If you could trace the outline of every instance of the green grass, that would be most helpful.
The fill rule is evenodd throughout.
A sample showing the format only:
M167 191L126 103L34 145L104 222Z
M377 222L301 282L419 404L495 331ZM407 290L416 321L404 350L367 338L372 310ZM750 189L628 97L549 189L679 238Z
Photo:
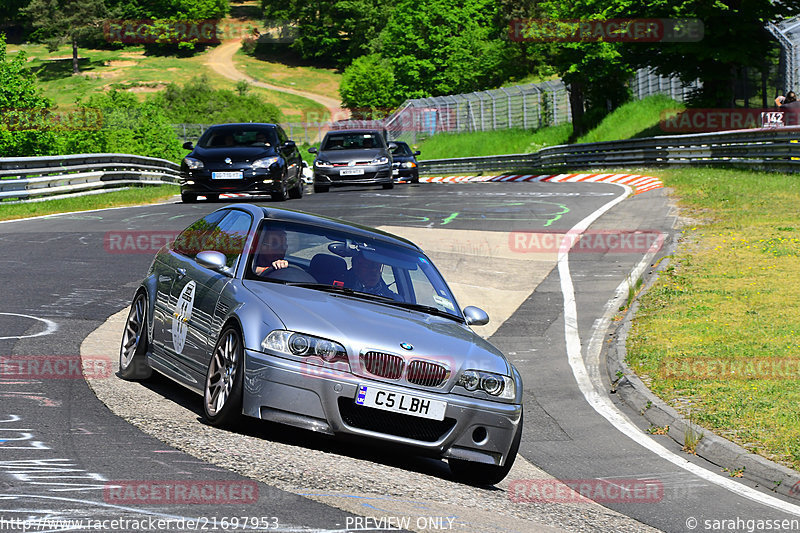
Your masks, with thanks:
M53 53L48 52L44 44L9 45L9 56L23 49L28 57L30 66L37 76L43 94L61 108L73 108L77 100L84 100L91 95L105 92L112 88L116 88L133 92L141 99L165 88L168 83L173 82L181 85L202 74L206 74L213 89L235 90L237 83L215 73L205 65L208 51L189 57L151 56L145 54L143 47L130 46L119 50L103 50L79 49L81 74L72 75L71 47L63 46ZM251 86L249 90L267 102L277 105L288 121L299 121L312 114L324 115L325 107L307 98ZM203 123L199 116L198 122Z
M662 135L666 133L658 126L665 111L683 110L687 107L682 103L662 94L655 94L641 100L635 100L622 105L607 115L593 130L579 138L576 142L585 143L607 141L617 141L623 139L633 139L641 137L651 137L655 135Z
M254 57L247 55L240 48L234 56L234 62L238 70L246 73L253 78L262 82L294 89L301 90L333 98L339 99L339 87L341 75L333 69L325 69L316 67L285 64L278 61L273 56Z
M179 187L175 185L161 185L134 187L123 190L85 196L17 204L0 203L0 220L8 220L38 216L64 212L69 212L154 203L168 199L175 195L179 194Z
M797 385L800 372L777 372L752 366L754 362L788 362L800 369L800 211L800 182L785 174L702 168L670 168L654 172L677 194L684 214L695 221L684 230L683 243L655 284L643 297L628 342L628 361L654 392L686 414L690 408L694 422L742 445L746 449L800 470L800 390ZM730 365L740 365L733 373Z
M421 152L418 160L524 153L534 152L546 146L552 146L566 143L572 129L570 124L543 128L536 130L527 130L517 129L435 135L415 145Z
M659 126L663 112L673 110L685 110L685 105L664 95L653 95L640 100L632 101L622 105L604 118L598 126L588 133L577 139L577 143L599 142L661 135L665 134Z

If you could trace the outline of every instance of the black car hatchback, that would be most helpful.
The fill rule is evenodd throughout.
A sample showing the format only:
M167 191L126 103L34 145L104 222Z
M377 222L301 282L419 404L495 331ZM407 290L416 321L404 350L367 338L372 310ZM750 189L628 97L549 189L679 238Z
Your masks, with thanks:
M408 181L412 183L419 183L419 176L418 163L415 156L420 155L420 150L412 151L407 143L399 141L394 141L395 148L391 150L393 161L393 178L399 182Z
M199 139L195 148L190 141L182 146L191 151L183 160L181 166L181 196L183 202L195 202L200 194L210 200L217 200L221 193L270 194L273 200L282 201L288 198L301 198L303 191L301 156L293 140L289 140L280 125L263 123L217 124L207 129Z

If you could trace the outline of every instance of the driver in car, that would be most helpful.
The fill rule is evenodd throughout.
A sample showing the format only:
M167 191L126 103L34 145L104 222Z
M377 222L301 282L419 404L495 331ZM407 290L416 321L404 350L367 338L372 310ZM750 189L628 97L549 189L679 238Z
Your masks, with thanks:
M258 275L263 275L269 268L276 270L286 268L290 265L284 257L288 248L286 232L279 229L267 229L263 234L259 248L255 256L253 268L254 273Z
M366 258L361 252L352 257L352 267L346 272L344 284L347 287L354 290L391 298L395 300L400 300L399 296L386 285L381 275L383 264Z

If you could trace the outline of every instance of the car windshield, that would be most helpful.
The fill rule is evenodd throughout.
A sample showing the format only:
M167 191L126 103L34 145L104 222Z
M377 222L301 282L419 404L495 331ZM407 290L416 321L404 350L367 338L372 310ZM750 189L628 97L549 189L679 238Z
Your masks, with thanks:
M204 148L224 148L248 146L276 146L278 142L277 134L274 128L253 126L229 126L225 127L211 128L204 133L198 141L197 146Z
M393 149L392 152L393 155L402 156L413 156L412 152L409 146L405 143L396 143L396 148Z
M248 260L247 279L304 286L310 289L344 293L353 296L448 317L462 321L456 302L446 283L429 259L420 251L351 233L302 224L266 220L260 227Z
M323 143L321 150L325 151L338 150L370 149L381 148L382 144L378 133L363 132L357 133L353 132L329 133Z

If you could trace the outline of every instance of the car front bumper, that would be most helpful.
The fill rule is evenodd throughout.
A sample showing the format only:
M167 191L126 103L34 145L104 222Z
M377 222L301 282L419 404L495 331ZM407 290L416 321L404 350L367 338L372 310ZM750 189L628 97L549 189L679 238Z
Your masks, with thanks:
M205 170L182 172L181 179L181 192L201 195L208 194L231 193L267 193L280 191L282 186L281 179L282 174L280 169L233 169L237 171L242 171L242 179L211 179L211 171Z
M350 167L346 166L338 167L315 167L314 172L314 183L322 185L336 186L355 185L365 185L391 183L393 182L391 165L387 164L382 165L360 165L356 167ZM341 170L351 170L355 168L363 171L363 174L357 175L341 175Z
M290 425L324 433L381 440L413 448L422 454L499 465L504 464L519 424L522 410L520 405L482 400L459 395L438 393L399 386L346 372L286 359L246 349L245 365L243 411L245 415ZM359 385L375 386L387 391L410 394L420 398L447 402L444 421L438 421L356 405L355 400Z

